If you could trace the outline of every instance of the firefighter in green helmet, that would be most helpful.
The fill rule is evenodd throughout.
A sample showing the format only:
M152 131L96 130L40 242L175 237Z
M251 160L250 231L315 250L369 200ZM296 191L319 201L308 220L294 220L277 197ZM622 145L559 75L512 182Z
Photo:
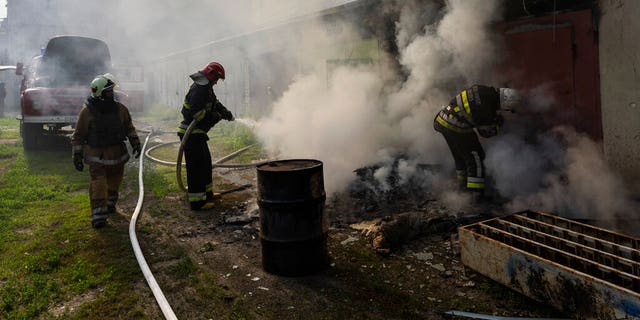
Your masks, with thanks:
M100 228L106 225L107 219L107 214L116 212L116 206L119 188L123 179L124 165L130 158L125 142L127 138L137 159L140 155L141 149L140 142L127 107L114 98L115 80L111 74L98 75L90 84L91 93L85 102L79 114L71 140L72 146L73 164L78 171L83 171L85 162L89 166L90 182L89 193L93 228Z

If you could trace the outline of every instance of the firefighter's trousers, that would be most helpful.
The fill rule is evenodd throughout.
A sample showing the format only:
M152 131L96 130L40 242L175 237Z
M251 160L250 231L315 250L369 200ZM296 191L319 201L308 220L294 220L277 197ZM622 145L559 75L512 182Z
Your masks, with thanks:
M213 200L212 183L212 160L209 148L207 142L208 138L206 134L199 134L191 134L188 138L187 142L184 147L184 155L186 164L188 201L192 210L198 210L209 200ZM183 135L179 134L180 139L183 140Z
M115 205L118 199L118 191L123 179L124 169L124 162L116 165L108 165L96 163L91 163L89 168L91 179L89 192L90 198L90 203L92 211L92 215L99 215L115 211Z
M456 173L460 189L483 193L485 186L485 173L484 162L485 154L482 146L475 132L473 131L461 133L447 128L434 121L434 129L442 134L453 156L455 163Z

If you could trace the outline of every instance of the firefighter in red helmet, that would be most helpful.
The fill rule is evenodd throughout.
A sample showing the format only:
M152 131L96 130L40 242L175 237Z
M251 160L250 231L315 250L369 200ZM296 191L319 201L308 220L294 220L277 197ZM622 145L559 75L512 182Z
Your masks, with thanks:
M485 184L484 150L479 141L477 134L486 139L497 135L503 123L502 111L514 112L521 105L521 97L516 89L506 88L497 88L480 85L474 85L462 91L438 112L434 120L434 129L442 134L454 158L458 186L460 190L473 192L477 201L487 200L484 196Z
M178 135L182 142L189 126L195 119L196 126L191 132L184 146L184 153L186 164L188 201L192 210L207 210L213 208L212 161L207 142L209 140L208 131L222 119L233 122L234 116L217 98L212 87L221 79L225 80L225 70L219 62L210 62L201 70L189 76L193 81L185 97L181 112L183 119L178 129Z

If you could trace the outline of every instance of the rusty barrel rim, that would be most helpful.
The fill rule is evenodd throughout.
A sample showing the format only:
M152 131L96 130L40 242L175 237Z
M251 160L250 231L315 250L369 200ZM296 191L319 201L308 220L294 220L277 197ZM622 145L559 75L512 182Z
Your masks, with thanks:
M277 160L268 162L260 165L256 167L259 172L286 172L308 170L320 167L324 166L323 165L322 161L313 159L288 159L286 160ZM307 164L306 167L302 165Z

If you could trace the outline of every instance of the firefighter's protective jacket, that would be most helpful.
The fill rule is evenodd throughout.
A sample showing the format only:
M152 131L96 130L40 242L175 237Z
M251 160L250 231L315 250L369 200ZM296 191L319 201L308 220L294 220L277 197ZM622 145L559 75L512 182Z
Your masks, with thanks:
M184 134L198 112L202 110L206 111L200 115L195 129L190 134L205 134L217 123L222 119L231 120L233 117L231 113L217 98L210 84L204 85L200 85L194 82L186 95L181 112L183 116L183 120L178 129L178 133Z
M130 143L134 148L140 145L140 142L128 110L124 105L117 101L113 100L105 100L89 97L84 104L82 109L79 114L74 132L71 139L73 153L83 153L85 163L90 164L94 163L106 165L116 165L125 162L130 158L124 141L128 138Z
M436 121L445 128L460 133L470 133L475 128L482 137L490 137L496 135L503 122L503 117L499 114L500 106L500 97L498 89L491 87L479 85L475 85L470 88L462 91L454 98L450 101L449 105L442 108L436 117Z

